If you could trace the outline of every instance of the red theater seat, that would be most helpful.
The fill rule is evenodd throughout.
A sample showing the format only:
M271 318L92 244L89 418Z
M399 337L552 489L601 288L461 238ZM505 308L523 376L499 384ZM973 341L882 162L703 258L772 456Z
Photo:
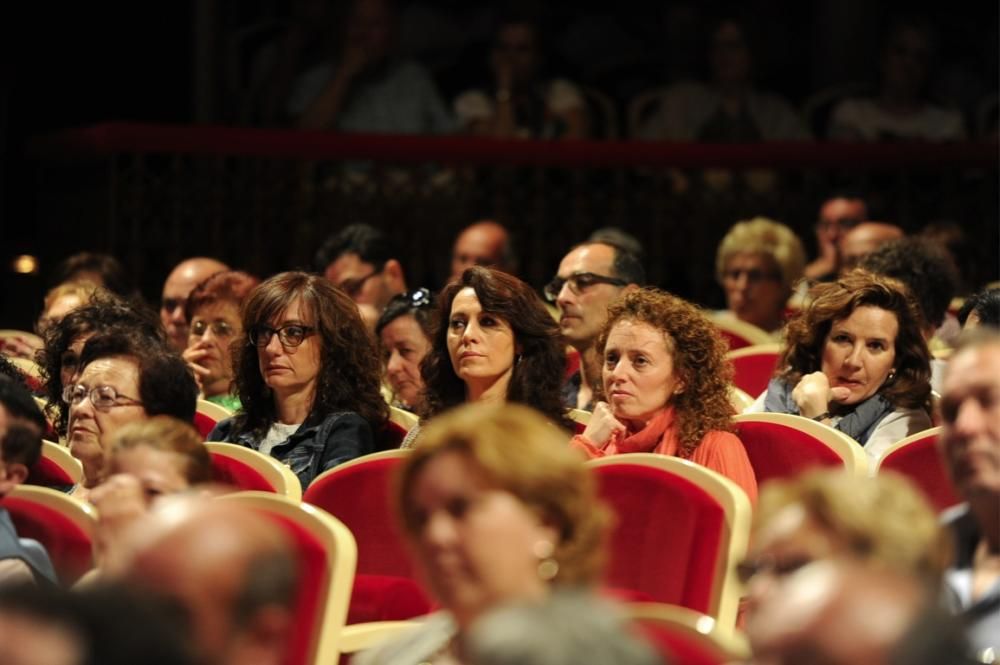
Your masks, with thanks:
M92 547L97 520L95 509L90 505L61 492L43 487L19 485L4 498L3 507L8 510L19 537L37 540L46 548L57 574L64 585L70 586L94 566Z
M883 452L876 464L876 472L892 471L900 473L910 479L925 495L937 511L941 511L963 502L955 490L944 462L937 448L937 442L941 431L941 427L934 427L902 439Z

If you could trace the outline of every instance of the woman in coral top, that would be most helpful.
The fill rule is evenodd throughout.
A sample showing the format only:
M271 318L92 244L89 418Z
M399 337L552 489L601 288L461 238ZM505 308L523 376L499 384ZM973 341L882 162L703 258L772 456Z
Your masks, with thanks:
M584 432L573 439L572 444L591 458L630 452L645 452L677 456L705 466L729 478L745 490L752 502L756 502L757 482L742 444L731 431L733 410L729 401L732 370L725 357L728 348L708 318L694 305L657 289L642 289L628 293L609 307L607 322L598 339L598 351L603 358L602 379L604 401L599 401Z

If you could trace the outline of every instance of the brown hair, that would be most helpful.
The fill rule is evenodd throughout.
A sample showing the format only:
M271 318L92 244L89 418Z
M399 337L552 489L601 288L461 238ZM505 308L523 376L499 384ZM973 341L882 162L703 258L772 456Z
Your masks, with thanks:
M245 272L228 270L212 274L193 289L185 305L185 317L190 322L200 307L219 302L234 304L239 308L254 288L260 283L259 279Z
M950 542L935 513L926 500L906 478L895 473L881 473L872 478L856 476L843 471L819 470L789 480L776 480L766 484L761 493L754 517L754 532L755 536L786 507L798 504L823 528L845 543L854 555L881 565L913 574L933 584L938 582L950 559Z
M387 420L388 408L380 393L380 363L374 340L362 321L356 305L349 297L322 277L302 272L284 272L269 278L253 290L244 304L242 322L244 331L250 331L257 325L275 320L294 300L299 299L304 316L320 338L320 367L315 398L309 414L326 414L338 411L353 411L369 422L374 431L379 431ZM234 353L234 374L237 391L242 407L235 417L234 432L252 432L261 437L276 419L275 407L271 391L260 372L257 348L245 340L237 340L238 351Z
M561 396L562 380L565 368L565 354L559 342L558 326L537 294L524 282L497 269L475 266L464 271L460 279L447 285L438 298L432 338L432 347L421 363L421 370L425 384L424 418L429 418L446 409L465 402L466 386L453 368L447 347L447 337L453 300L462 289L473 288L483 310L502 319L511 326L519 353L514 365L507 393L507 401L529 405L540 411L555 422L569 429L573 426L566 418Z
M793 387L806 374L820 370L824 345L834 322L846 319L859 307L872 306L894 313L898 322L898 332L895 342L894 378L883 385L877 392L894 406L928 409L931 390L930 381L930 355L921 331L921 314L918 306L903 284L892 278L874 274L862 269L855 269L834 282L817 284L810 290L811 302L786 324L786 345L780 361L777 375Z
M595 583L602 571L605 540L611 514L597 496L595 480L578 455L567 446L564 434L531 408L514 404L468 404L439 417L427 425L396 476L395 497L404 532L415 539L420 531L418 516L413 511L412 491L417 478L430 461L443 454L456 451L480 471L490 486L510 493L535 512L543 522L560 532L553 556L560 567L553 583L568 585Z
M696 306L682 299L655 288L643 288L625 294L610 305L608 311L608 320L598 336L596 345L599 355L603 358L610 330L620 321L625 320L648 324L662 332L673 360L674 370L685 386L683 391L673 396L672 402L679 424L679 437L682 457L688 457L700 443L707 433L714 430L731 431L733 410L729 398L733 369L725 357L729 347L706 315ZM603 381L599 391L603 400Z
M148 419L124 425L116 434L108 454L110 460L118 451L143 446L156 450L175 453L184 458L183 474L190 485L207 482L213 478L213 472L210 456L199 433L189 424L169 416L155 416Z

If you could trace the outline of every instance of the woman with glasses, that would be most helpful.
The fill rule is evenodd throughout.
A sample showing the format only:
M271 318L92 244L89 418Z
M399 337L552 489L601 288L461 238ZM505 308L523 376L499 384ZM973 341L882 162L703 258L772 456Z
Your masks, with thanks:
M387 417L387 407L380 393L380 366L373 339L364 327L355 303L323 277L302 272L285 272L269 278L252 291L243 307L242 324L248 341L235 360L235 383L242 408L231 418L221 421L207 438L211 441L224 441L240 444L270 455L289 465L305 489L318 474L340 463L374 451L374 433L382 431Z
M725 293L727 306L726 314L780 337L784 321L785 307L796 282L802 277L805 264L805 253L800 239L787 226L761 217L735 224L722 240L717 250L716 263L717 278Z
M424 384L420 371L420 364L431 347L431 333L433 301L429 289L421 288L412 292L395 296L388 304L378 321L375 328L381 347L385 378L392 390L393 402L400 407L412 411L418 410L422 404Z
M566 417L561 395L565 358L558 336L558 327L538 295L524 282L499 270L477 266L464 271L459 280L449 283L438 297L432 346L420 367L426 390L421 414L424 420L465 402L517 402L533 407L556 423L571 430L572 424ZM413 428L403 445L408 446L416 439L419 428Z
M238 397L232 393L233 371L233 343L241 344L245 341L240 316L240 306L260 280L241 271L225 271L214 274L196 286L189 296L186 306L186 314L189 325L188 346L183 353L183 357L193 372L203 397L234 412L241 406Z

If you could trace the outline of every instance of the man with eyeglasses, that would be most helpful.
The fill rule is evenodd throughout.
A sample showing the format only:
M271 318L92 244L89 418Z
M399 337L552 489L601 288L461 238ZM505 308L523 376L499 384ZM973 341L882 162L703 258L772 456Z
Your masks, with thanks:
M195 287L210 276L218 272L229 270L227 265L213 258L205 257L188 258L175 266L168 276L163 286L160 310L160 319L166 332L170 346L179 353L184 351L188 342L188 322L184 311L188 297Z
M859 197L848 195L837 195L826 200L821 206L818 220L815 227L818 254L817 258L805 267L804 276L811 281L825 281L837 275L840 265L840 258L838 244L842 235L859 224L867 218L868 212L866 202Z
M401 262L396 258L391 241L385 233L367 224L357 223L348 226L329 238L317 252L314 263L316 271L324 275L329 281L342 290L358 305L367 324L373 330L374 324L392 297L407 292L405 275Z
M565 341L579 353L580 369L567 379L563 395L567 408L591 409L594 393L594 386L601 378L601 360L597 355L595 344L598 335L606 322L608 305L626 290L638 288L645 282L645 272L639 259L632 253L622 248L602 242L586 242L575 247L561 260L556 277L545 287L545 297L558 306L560 331Z

